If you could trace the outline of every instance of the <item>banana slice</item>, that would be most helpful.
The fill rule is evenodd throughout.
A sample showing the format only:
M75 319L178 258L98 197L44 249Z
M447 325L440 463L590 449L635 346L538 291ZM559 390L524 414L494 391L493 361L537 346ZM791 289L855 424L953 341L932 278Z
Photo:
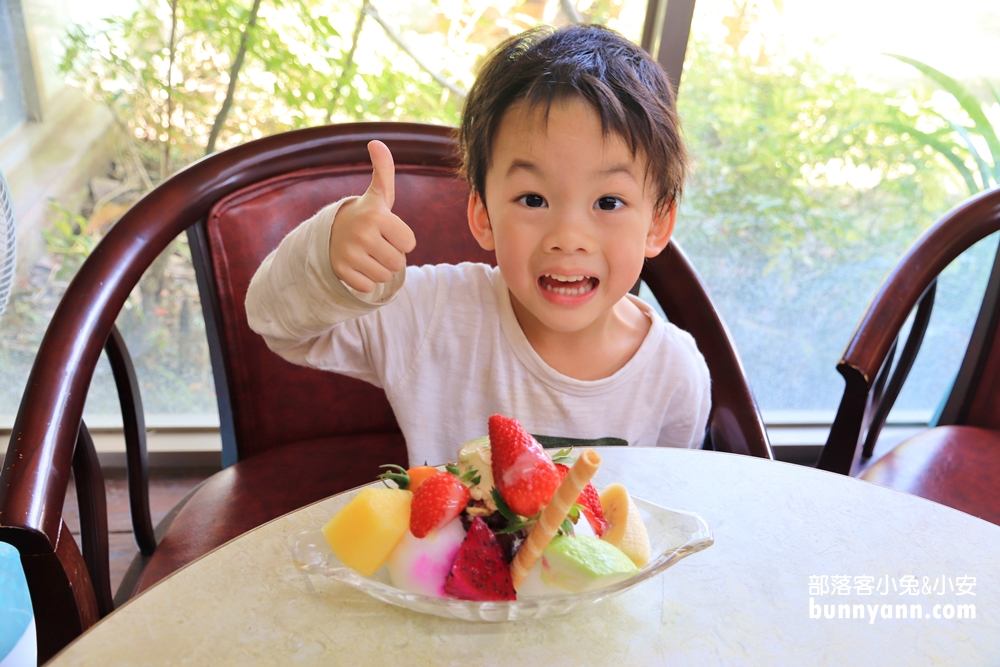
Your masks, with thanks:
M642 567L650 561L650 544L647 531L636 506L623 485L615 483L608 486L599 496L604 515L610 526L601 538L619 548L638 567Z

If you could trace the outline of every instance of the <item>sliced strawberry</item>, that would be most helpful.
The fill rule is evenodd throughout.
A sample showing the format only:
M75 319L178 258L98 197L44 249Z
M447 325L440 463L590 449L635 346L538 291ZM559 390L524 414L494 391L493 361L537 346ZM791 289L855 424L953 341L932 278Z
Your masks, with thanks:
M468 488L451 472L439 472L422 482L413 495L410 514L410 531L416 538L422 538L456 518L465 509L470 497Z
M472 522L465 538L462 543L450 572L445 581L444 590L446 594L459 599L482 601L491 600L515 600L516 595L509 569L503 551L494 534L480 517L476 517Z
M548 503L561 481L554 465L538 442L526 432L517 420L494 414L489 420L489 434L492 461L491 465L495 486L512 511L524 517L534 516Z
M596 535L600 537L604 535L605 531L609 528L609 524L604 516L600 501L599 495L592 483L588 482L581 493L576 502L582 507L582 512ZM569 473L570 467L561 463L556 463L555 465L561 480Z

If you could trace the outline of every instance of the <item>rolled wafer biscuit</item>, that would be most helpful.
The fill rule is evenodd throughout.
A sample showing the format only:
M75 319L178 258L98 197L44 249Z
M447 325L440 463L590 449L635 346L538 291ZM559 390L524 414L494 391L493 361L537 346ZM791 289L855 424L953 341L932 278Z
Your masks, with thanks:
M570 469L528 535L524 543L515 555L510 567L514 588L519 588L530 570L554 536L576 502L584 488L597 471L601 461L600 456L592 450L585 450Z

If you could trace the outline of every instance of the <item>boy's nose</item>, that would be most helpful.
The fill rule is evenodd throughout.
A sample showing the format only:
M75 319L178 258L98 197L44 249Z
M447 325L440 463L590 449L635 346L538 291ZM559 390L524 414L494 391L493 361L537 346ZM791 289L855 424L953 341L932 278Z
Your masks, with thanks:
M592 247L593 241L588 231L586 221L581 219L579 215L562 215L556 220L549 230L544 240L544 244L547 250L551 251L574 252L589 252Z

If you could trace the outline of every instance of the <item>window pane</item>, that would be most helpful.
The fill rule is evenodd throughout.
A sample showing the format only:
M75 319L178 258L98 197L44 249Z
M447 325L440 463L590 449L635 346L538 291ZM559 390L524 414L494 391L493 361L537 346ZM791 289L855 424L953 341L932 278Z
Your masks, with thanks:
M14 48L14 43L8 8L6 0L0 0L0 139L4 138L15 128L27 119L22 98L21 83L18 71L18 65Z
M915 5L889 0L853 0L849 2L698 0L679 96L679 109L693 157L693 169L678 216L676 235L705 279L734 336L766 419L832 418L844 386L834 367L869 299L902 252L945 211L974 192L995 184L995 159L975 127L967 132L987 167L982 169L952 124L972 126L972 120L953 97L912 65L885 54L895 53L940 69L970 91L993 126L1000 129L1000 101L986 77L996 77L994 53L1000 52L1000 9L990 0L955 0L942 11L920 11ZM953 378L971 328L996 246L995 239L958 260L945 274L927 341L897 408L928 416ZM919 136L937 132L938 143L953 145L965 175Z
M90 188L84 203L53 202L45 235L46 254L23 274L3 322L0 352L0 417L13 417L35 353L56 304L86 255L126 208L171 173L202 157L228 87L230 71L252 3L243 0L156 2L121 0L66 4L63 0L48 0L31 6L35 42L52 48L41 64L46 90L65 81L115 111L119 130L106 137L114 158L88 175ZM569 19L566 8L574 5L584 20L609 25L638 42L645 11L645 0L522 1L467 0L460 2L377 0L371 3L377 14L360 15L360 1L301 0L295 3L263 2L215 148L219 150L274 133L332 122L392 119L456 125L464 91L472 84L477 60L503 39L538 23L565 24ZM147 414L174 416L217 412L199 299L185 237L180 237L146 273L117 320L132 354ZM109 365L102 359L95 372L84 415L93 426L113 422L120 409ZM170 69L171 6L178 11L174 59ZM54 71L64 53L69 53L62 72Z

